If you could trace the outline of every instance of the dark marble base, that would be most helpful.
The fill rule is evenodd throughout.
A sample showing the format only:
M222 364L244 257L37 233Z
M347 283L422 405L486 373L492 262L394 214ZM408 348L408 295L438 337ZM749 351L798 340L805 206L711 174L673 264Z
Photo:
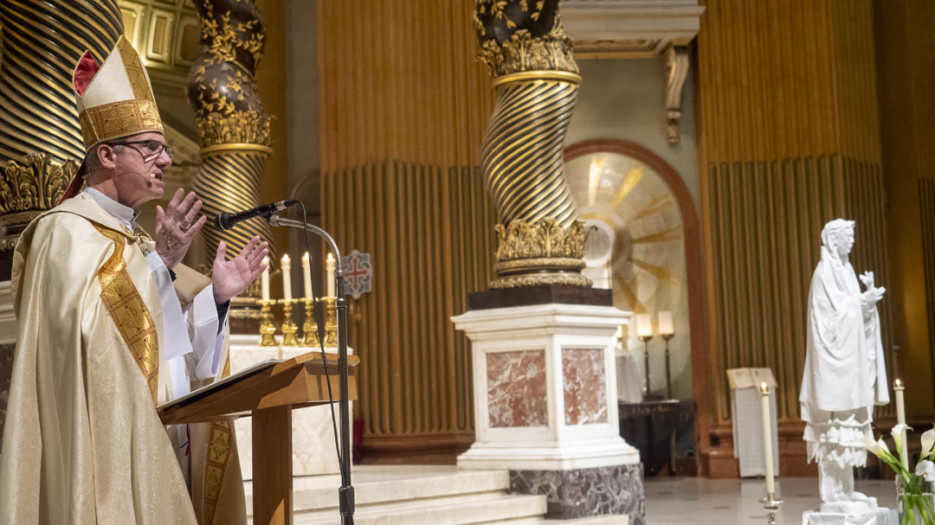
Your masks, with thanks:
M0 438L2 438L7 406L14 357L15 343L9 343L7 344L0 344Z
M547 495L547 519L571 519L610 514L629 515L631 525L645 525L645 507L642 464L635 464L563 471L510 471L510 492L520 494Z
M10 250L0 250L0 281L9 281L11 277L13 256L13 252L11 248Z
M470 293L468 297L468 310L479 310L495 308L526 306L555 303L564 304L574 304L604 306L613 306L612 290L579 287L568 285L540 285L528 287L501 289L493 289L487 291Z

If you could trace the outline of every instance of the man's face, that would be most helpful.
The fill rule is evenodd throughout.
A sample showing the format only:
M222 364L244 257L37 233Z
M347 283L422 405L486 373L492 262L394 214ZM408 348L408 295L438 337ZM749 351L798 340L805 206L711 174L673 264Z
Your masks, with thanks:
M148 132L108 142L112 145L123 145L114 155L115 170L113 180L114 186L117 192L118 202L132 208L137 209L144 203L162 197L165 189L164 176L165 170L172 164L172 160L166 148L165 137L160 133Z

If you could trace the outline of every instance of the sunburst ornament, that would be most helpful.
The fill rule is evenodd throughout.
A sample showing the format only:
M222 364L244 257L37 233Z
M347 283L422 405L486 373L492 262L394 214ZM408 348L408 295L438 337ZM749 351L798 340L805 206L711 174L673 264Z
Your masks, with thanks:
M685 250L682 218L676 199L668 185L658 173L635 158L617 152L595 152L566 161L565 172L581 219L585 222L588 233L584 257L587 267L581 272L594 281L596 287L612 288L615 307L635 313L650 313L655 326L658 311L670 311L674 313L676 331L680 337L673 341L673 350L684 344L684 359L687 367L688 331L688 313ZM631 332L627 346L635 349L640 343ZM662 370L653 361L653 370Z

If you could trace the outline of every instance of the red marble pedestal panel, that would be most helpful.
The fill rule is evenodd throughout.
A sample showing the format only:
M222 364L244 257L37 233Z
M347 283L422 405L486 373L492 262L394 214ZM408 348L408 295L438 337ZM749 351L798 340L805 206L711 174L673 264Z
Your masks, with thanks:
M584 349L570 348L562 348L563 387L565 410L565 425L579 425L608 422L607 399L607 387L605 375L605 365L604 350L600 348L588 348Z
M545 350L525 350L504 352L488 353L486 357L487 363L487 389L489 422L490 428L548 426L548 407Z

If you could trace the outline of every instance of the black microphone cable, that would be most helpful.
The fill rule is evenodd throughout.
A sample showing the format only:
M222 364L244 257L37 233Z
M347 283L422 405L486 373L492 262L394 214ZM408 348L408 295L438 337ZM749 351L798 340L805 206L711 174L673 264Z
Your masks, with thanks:
M337 424L334 407L335 406L324 343L325 335L325 324L322 319L323 315L316 291L316 283L312 280L312 311L316 323L319 346L326 380L336 454L342 479L347 479L343 455L351 452L341 450ZM300 199L298 203L302 210L302 218L305 241L306 251L311 255L306 206ZM352 432L353 425L349 425L347 432ZM336 294L342 294L344 290L336 290ZM337 266L341 264L340 260L336 262Z

